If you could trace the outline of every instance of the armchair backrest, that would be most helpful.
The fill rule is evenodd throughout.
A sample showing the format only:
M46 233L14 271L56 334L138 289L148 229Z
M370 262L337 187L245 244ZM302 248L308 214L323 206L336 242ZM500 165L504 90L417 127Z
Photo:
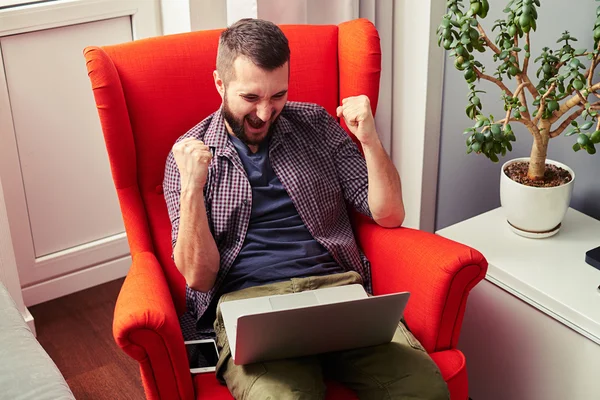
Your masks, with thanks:
M87 47L84 53L110 161L111 171L117 192L132 255L142 251L149 251L154 253L164 269L178 313L185 311L185 282L171 259L170 223L162 191L162 185L166 158L176 139L220 107L221 100L212 81L220 29L157 37L106 47ZM289 100L318 103L334 116L336 108L345 97L361 94L369 95L374 112L377 104L381 60L379 38L374 26L364 18L336 25L289 25L281 27L289 41L291 50Z

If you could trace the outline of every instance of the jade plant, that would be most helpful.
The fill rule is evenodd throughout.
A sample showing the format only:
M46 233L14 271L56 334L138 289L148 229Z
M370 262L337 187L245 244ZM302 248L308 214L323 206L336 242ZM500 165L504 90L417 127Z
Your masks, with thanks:
M487 17L489 9L488 0L447 0L447 12L443 17L437 31L439 37L438 44L449 51L449 56L454 58L454 66L463 73L469 88L467 115L475 124L465 130L467 151L482 154L494 162L499 162L499 155L506 156L516 138L510 123L522 123L533 136L533 142L527 174L529 182L543 181L545 176L547 152L549 141L563 133L567 136L577 135L572 150L593 154L597 153L595 145L600 143L600 83L594 83L594 71L600 62L600 6L596 11L596 21L590 33L594 40L594 49L576 48L577 40L567 31L559 35L556 48L544 47L538 56L532 60L530 34L537 29L539 0L509 0L504 11L507 17L495 21L491 30L495 38L488 35L479 21ZM491 81L500 89L505 112L502 119L495 120L493 116L482 113L482 104L476 84L483 80ZM492 74L487 73L483 64L477 60L477 53L492 52L495 70ZM535 70L536 84L529 76ZM512 91L507 84L508 80L512 82Z

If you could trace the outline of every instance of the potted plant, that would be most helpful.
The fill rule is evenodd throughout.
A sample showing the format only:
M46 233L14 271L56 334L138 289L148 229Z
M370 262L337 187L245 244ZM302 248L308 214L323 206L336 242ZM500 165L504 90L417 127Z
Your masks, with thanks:
M600 61L600 6L597 11L596 23L590 33L594 39L594 49L574 48L577 39L566 32L559 35L556 49L544 47L539 55L533 59L530 50L530 33L537 28L539 0L509 0L504 11L506 18L495 21L492 30L496 37L492 39L478 22L487 16L489 9L488 0L447 0L448 9L437 31L439 45L450 51L449 56L454 58L454 66L463 73L470 90L465 113L475 124L465 130L467 153L483 154L493 162L499 162L499 155L506 156L516 138L510 123L521 123L534 138L530 157L510 160L503 165L501 171L501 202L511 228L520 235L531 237L546 237L557 233L570 202L575 175L572 169L561 163L546 158L549 141L562 134L577 136L572 150L588 154L596 154L596 144L600 143L600 92L600 83L593 83L594 72ZM475 84L482 80L490 81L500 89L505 112L501 120L482 113L482 104ZM477 60L477 52L493 51L495 72L488 75L483 64ZM537 84L529 77L534 70ZM507 86L506 81L513 81L512 90ZM579 117L584 118L582 123L577 122Z

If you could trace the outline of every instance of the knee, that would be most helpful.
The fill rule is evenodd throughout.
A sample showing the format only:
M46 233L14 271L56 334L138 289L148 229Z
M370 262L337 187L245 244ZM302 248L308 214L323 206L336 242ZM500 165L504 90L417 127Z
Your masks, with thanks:
M286 385L276 382L262 379L258 379L248 391L245 399L252 400L319 400L324 399L325 392L321 393L318 391L306 391L293 389Z

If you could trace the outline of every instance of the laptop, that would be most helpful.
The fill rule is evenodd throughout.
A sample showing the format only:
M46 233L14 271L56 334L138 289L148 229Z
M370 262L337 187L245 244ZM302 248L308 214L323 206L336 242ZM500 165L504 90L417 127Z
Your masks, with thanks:
M223 302L220 306L233 360L236 365L243 365L256 362L304 356L383 344L391 341L405 309L410 294L405 292L369 297L361 284L349 285L281 295L277 295Z

